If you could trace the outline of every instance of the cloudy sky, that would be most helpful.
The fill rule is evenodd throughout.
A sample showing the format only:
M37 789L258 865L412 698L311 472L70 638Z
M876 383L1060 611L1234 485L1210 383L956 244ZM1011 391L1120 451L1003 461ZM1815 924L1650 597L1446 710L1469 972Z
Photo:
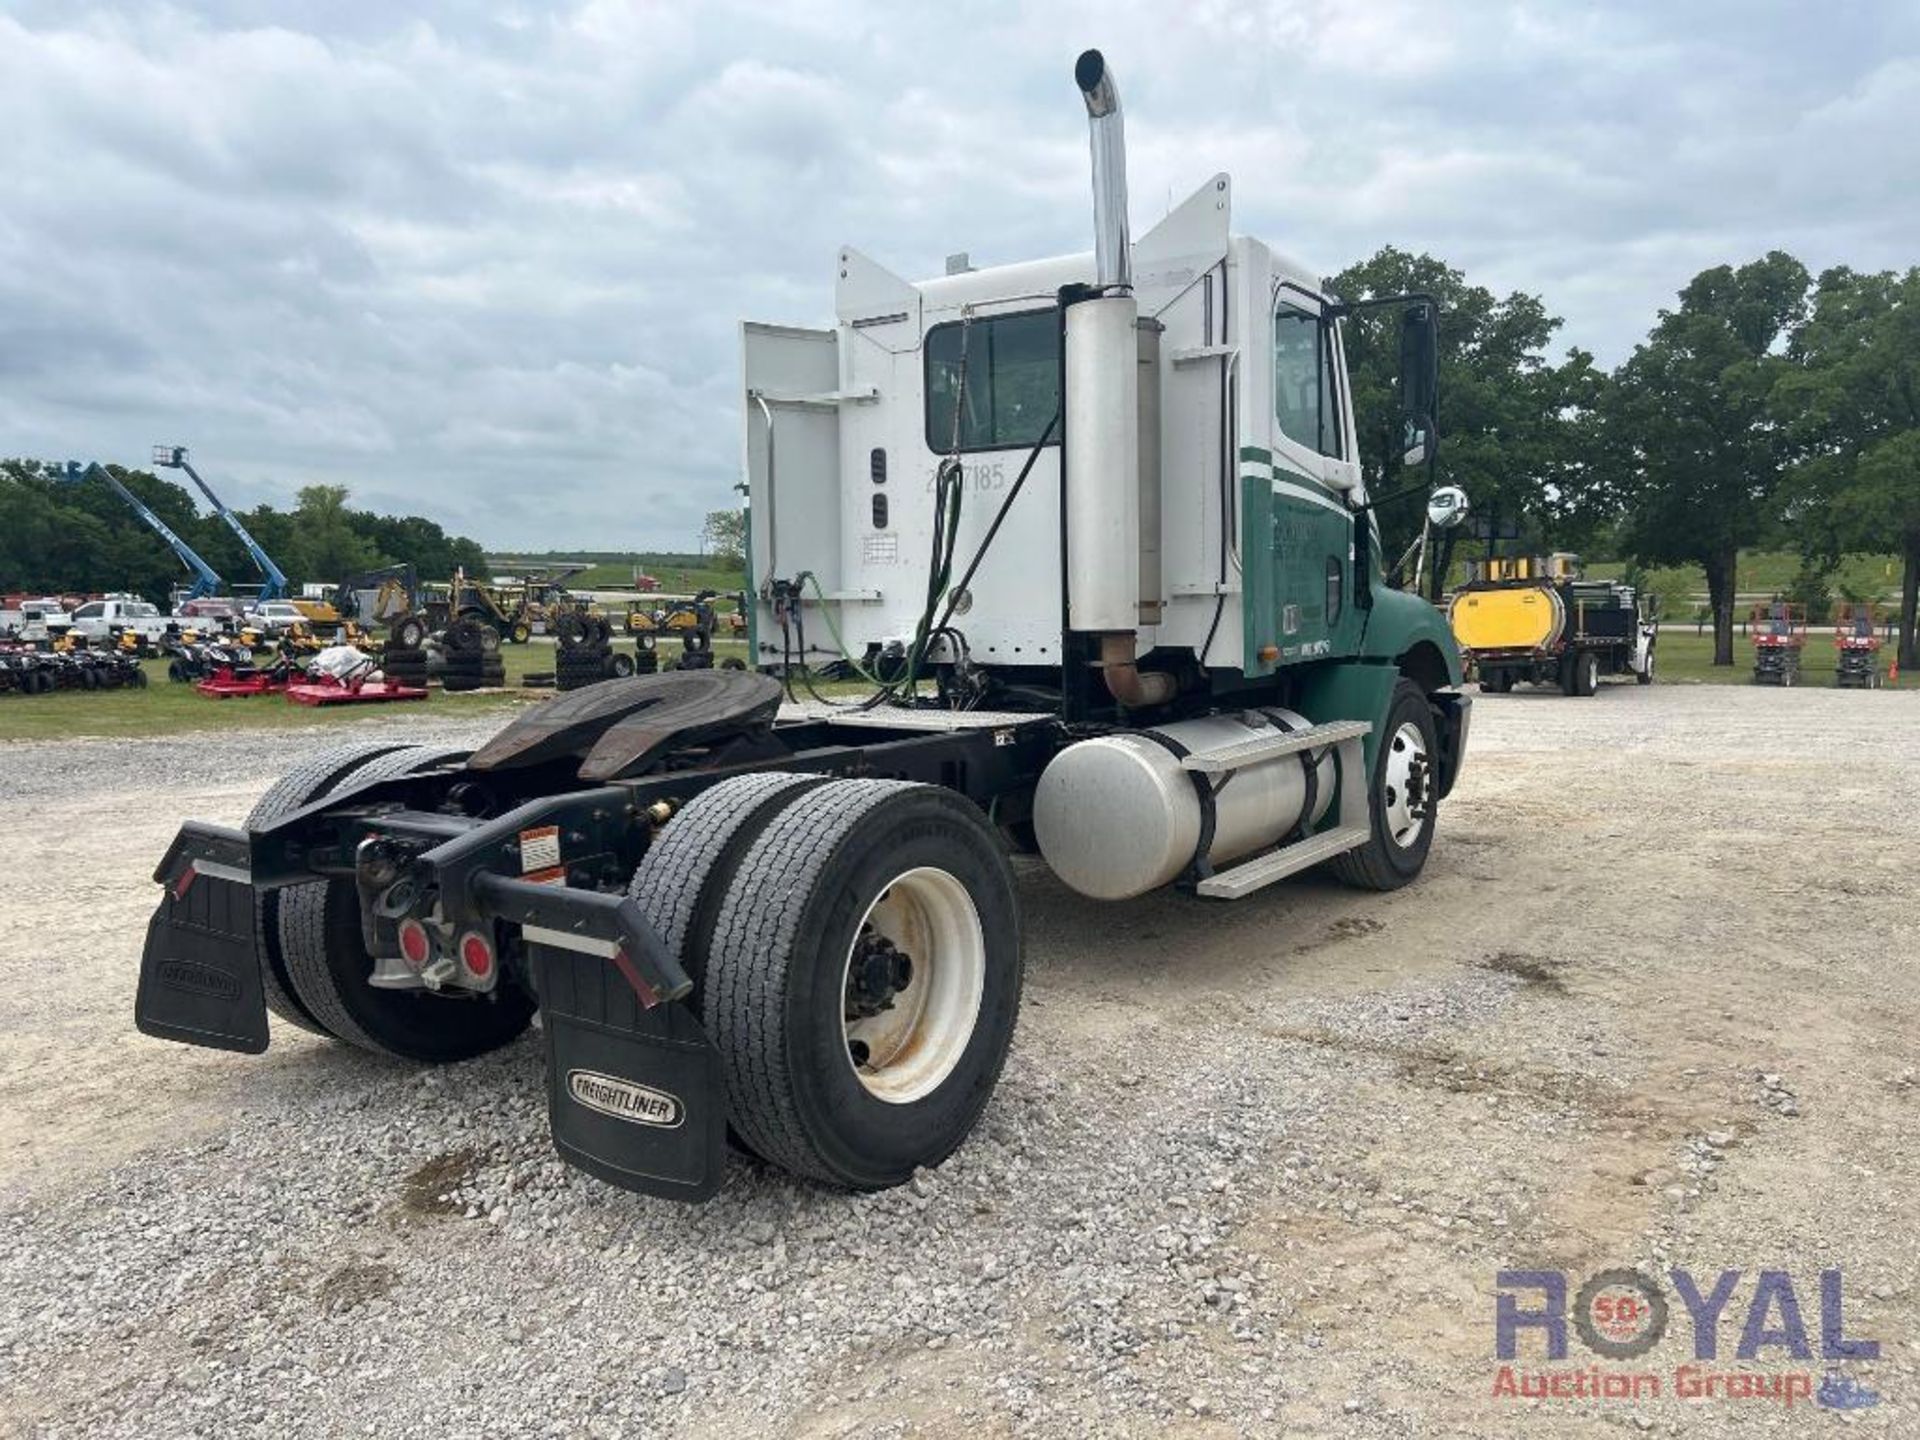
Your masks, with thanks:
M1104 48L1128 102L1135 232L1216 169L1236 176L1236 225L1330 272L1386 243L1436 252L1487 286L1534 291L1568 321L1562 337L1616 363L1685 279L1703 266L1785 246L1814 267L1920 264L1920 7L1907 0L1622 0L1580 5L1363 0L942 4L330 0L91 5L72 0L0 0L0 454L143 461L152 442L185 442L232 503L281 502L315 479L350 485L359 504L428 514L495 547L632 548L691 545L704 511L728 503L738 464L737 320L830 323L834 247L848 240L909 277L936 273L950 250L989 264L1090 246L1084 116L1069 78L1079 48Z

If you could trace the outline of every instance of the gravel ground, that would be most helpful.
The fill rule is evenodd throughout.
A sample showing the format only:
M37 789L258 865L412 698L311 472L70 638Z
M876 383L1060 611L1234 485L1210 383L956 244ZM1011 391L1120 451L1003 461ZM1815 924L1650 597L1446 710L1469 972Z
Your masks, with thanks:
M181 1049L136 1035L129 1014L152 863L183 816L233 821L312 738L292 733L154 742L0 746L0 824L29 840L0 909L0 1433L148 1435L1145 1434L1789 1433L1846 1420L1861 1433L1914 1434L1920 1403L1912 1133L1920 1098L1911 776L1920 761L1920 695L1659 686L1577 701L1530 693L1479 701L1470 763L1421 884L1385 898L1302 880L1228 907L1170 894L1102 907L1023 869L1030 985L1013 1058L979 1134L939 1171L882 1196L837 1194L738 1162L718 1199L698 1210L616 1192L559 1164L546 1138L537 1038L475 1063L426 1073L333 1048L284 1027L260 1059ZM1791 1271L1818 1344L1819 1269L1845 1269L1848 1332L1880 1340L1881 1359L1855 1368L1883 1403L1848 1414L1734 1401L1523 1402L1495 1397L1491 1316L1500 1268L1633 1265L1747 1272L1721 1333L1726 1365L1759 1267ZM467 744L491 727L422 726L411 715L355 727ZM1691 1357L1681 1325L1643 1365L1667 1373Z

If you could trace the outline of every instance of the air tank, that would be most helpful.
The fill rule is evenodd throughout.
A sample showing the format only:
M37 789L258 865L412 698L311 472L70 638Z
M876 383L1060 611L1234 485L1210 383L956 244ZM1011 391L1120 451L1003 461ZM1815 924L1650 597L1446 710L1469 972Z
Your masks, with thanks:
M1094 899L1123 900L1173 882L1188 867L1203 842L1203 808L1194 773L1183 768L1179 752L1200 755L1223 750L1268 733L1306 729L1309 722L1290 710L1266 709L1178 722L1147 732L1118 733L1082 741L1063 749L1044 770L1035 794L1033 822L1041 855L1066 885ZM1215 867L1273 845L1298 826L1305 811L1310 824L1317 824L1328 808L1336 784L1336 764L1331 748L1323 748L1316 759L1297 751L1233 771L1224 786L1218 776L1203 777L1213 786L1214 825L1206 859Z

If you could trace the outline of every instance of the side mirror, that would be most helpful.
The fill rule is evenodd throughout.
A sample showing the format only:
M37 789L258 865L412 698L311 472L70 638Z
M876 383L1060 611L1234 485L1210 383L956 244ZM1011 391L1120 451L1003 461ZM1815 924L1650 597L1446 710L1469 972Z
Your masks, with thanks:
M1466 520L1469 510L1469 499L1465 491L1459 487L1450 485L1437 488L1429 495L1427 505L1427 518L1433 528L1443 530L1457 526Z
M1437 325L1434 305L1426 300L1409 305L1402 313L1399 388L1404 424L1403 462L1410 466L1430 461L1437 450Z
M1430 423L1407 416L1403 422L1402 449L1402 466L1409 468L1416 468L1425 464L1437 446L1437 440Z

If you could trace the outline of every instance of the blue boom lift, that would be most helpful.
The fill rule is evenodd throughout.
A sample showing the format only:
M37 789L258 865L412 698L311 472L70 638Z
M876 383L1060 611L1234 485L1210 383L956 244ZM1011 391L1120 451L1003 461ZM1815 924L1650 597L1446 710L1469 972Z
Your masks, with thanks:
M258 598L263 601L283 598L288 592L289 586L287 577L244 527L239 519L224 503L188 462L188 448L180 446L154 446L153 463L158 467L182 469L191 478L212 504L219 515L245 547L265 579Z
M96 461L84 465L76 461L68 461L63 472L58 472L55 477L63 483L78 484L96 476L103 480L153 529L163 538L196 577L185 598L190 600L218 594L224 589L224 582L217 572L116 476Z

